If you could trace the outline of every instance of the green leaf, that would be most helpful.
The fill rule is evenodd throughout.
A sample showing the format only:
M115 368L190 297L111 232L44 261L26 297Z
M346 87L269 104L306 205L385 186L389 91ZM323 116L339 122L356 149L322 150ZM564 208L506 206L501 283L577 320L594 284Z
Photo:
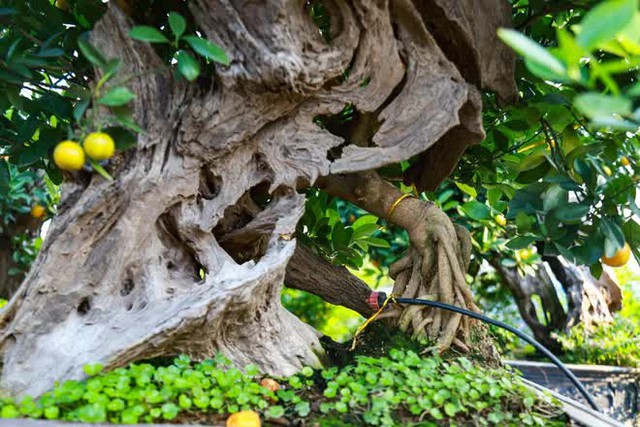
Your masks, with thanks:
M475 200L464 203L460 208L466 215L473 219L478 220L486 220L491 218L491 212L488 206Z
M178 69L183 76L189 81L195 80L198 76L200 72L200 65L196 59L186 51L182 50L175 54L178 62Z
M547 191L543 193L542 197L543 201L543 211L547 212L552 210L567 203L568 201L568 192L559 186L555 185L551 185Z
M298 415L302 417L306 417L310 412L311 410L310 403L305 401L304 401L297 403L294 408L294 409Z
M220 63L224 65L229 65L229 59L224 51L218 46L205 39L195 36L185 36L184 38L196 53L210 60Z
M517 213L516 218L516 225L518 233L523 234L529 232L531 229L533 220L525 213L521 211Z
M181 15L175 12L170 12L168 19L170 28L176 39L179 39L184 32L186 28L186 22L185 18Z
M625 238L627 242L632 249L632 251L637 260L640 262L638 258L640 245L640 225L635 220L631 219L624 224L622 228Z
M276 406L272 406L267 410L266 415L269 418L279 418L285 415L285 410L282 406L278 405L274 405Z
M373 235L379 228L376 223L369 223L365 224L361 224L358 228L353 227L354 231L353 235L353 239L356 240L360 238Z
M8 193L10 189L11 185L10 180L11 176L8 162L4 159L0 158L0 196Z
M162 406L162 410L163 418L166 420L170 420L175 418L178 414L180 410L178 406L173 403L166 403Z
M130 30L129 35L132 38L141 41L153 43L168 43L169 41L165 35L154 27L146 26L136 26Z
M83 367L83 370L86 375L90 376L94 376L99 374L104 368L104 366L100 364L88 364Z
M609 117L613 115L630 115L632 110L632 104L631 100L625 97L621 97L592 92L589 92L578 95L574 100L574 106L586 116L592 119L595 118Z
M577 43L584 48L591 50L596 47L599 43L607 41L611 39L626 26L630 23L636 13L637 5L637 0L609 0L601 3L589 11L584 17L581 22L581 30L577 37Z
M575 257L581 264L590 265L597 263L604 253L603 246L604 248L604 238L600 230L596 229L590 232L586 241L580 246L572 248L571 251Z
M100 164L95 161L90 159L89 161L94 170L99 173L102 177L109 181L113 180L113 178Z
M536 155L530 155L524 158L518 166L518 171L521 172L531 170L537 167L546 162L546 157L541 153Z
M625 237L623 232L619 225L612 221L604 218L602 218L600 222L600 229L605 239L604 245L605 249L605 255L608 257L612 257L618 250L624 246L625 241Z
M132 100L136 97L132 91L125 87L116 87L111 89L104 95L98 100L98 103L108 106L113 107L121 106L126 104Z
M365 224L373 224L377 223L378 219L376 216L372 215L363 215L357 219L353 222L352 227L356 230Z
M456 185L459 189L473 198L477 198L477 192L475 188L473 187L460 182L455 182Z
M86 57L89 62L96 66L101 67L105 65L106 61L104 57L100 51L89 42L79 37L78 42L78 46L83 55Z
M88 107L90 100L88 99L86 100L81 100L77 102L74 108L73 113L73 117L75 121L79 121L81 119L85 112Z
M526 248L530 247L538 238L531 236L519 236L511 240L505 245L509 248L515 250Z
M591 265L590 266L590 274L595 278L599 280L601 276L603 271L603 268L601 263L598 262Z
M372 237L368 237L361 240L365 242L369 245L369 246L381 248L390 248L390 244L385 240L380 238Z
M573 203L568 203L559 206L553 210L553 212L556 218L564 223L569 224L575 224L580 222L582 218L586 216L589 212L590 206Z
M111 136L115 143L116 149L118 151L123 151L129 149L133 147L137 144L137 139L136 135L124 128L120 127L110 127L102 130Z
M497 32L500 39L533 64L548 70L553 73L559 75L564 75L566 71L565 67L560 60L555 57L546 49L533 40L521 33L512 29L500 28Z

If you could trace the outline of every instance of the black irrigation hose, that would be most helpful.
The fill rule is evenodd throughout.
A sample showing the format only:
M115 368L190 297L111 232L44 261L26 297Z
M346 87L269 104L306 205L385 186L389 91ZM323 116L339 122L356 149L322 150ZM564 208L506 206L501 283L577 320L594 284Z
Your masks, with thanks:
M578 379L575 376L557 357L541 344L531 337L525 334L519 330L505 323L490 318L478 313L459 307L444 303L423 299L401 298L395 298L388 301L397 303L406 304L423 305L456 312L471 317L504 329L516 335L533 346L551 360L568 378L575 386L584 397L593 409L603 414L593 398ZM387 297L381 291L378 298L384 301Z

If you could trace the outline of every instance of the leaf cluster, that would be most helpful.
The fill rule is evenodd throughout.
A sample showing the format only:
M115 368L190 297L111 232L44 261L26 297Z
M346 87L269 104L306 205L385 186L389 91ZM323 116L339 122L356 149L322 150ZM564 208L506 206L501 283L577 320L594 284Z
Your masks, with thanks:
M446 361L437 356L423 358L413 351L391 350L388 357L377 358L358 356L353 365L316 371L308 367L292 377L277 379L282 387L274 392L259 385L260 374L255 366L248 366L241 370L232 367L222 355L197 363L184 356L177 357L170 366L156 366L146 363L134 364L105 373L100 365L87 365L84 372L91 377L84 381L69 381L57 386L37 400L27 397L18 402L2 398L0 413L1 418L27 417L89 422L117 422L130 424L175 419L182 415L207 413L223 415L243 410L257 410L267 419L292 418L308 418L322 421L339 417L343 424L394 426L409 425L420 419L423 426L472 421L479 425L564 425L557 407L550 399L542 399L533 391L523 386L516 375L503 369L493 370L482 367L465 358Z

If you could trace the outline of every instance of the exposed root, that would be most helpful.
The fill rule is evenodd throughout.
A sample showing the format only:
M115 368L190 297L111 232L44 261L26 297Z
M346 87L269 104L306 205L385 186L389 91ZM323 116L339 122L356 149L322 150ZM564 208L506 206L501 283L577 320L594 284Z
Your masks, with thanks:
M408 298L431 299L475 311L479 311L473 300L472 294L466 283L465 276L470 261L471 241L468 231L463 227L454 225L442 211L433 205L425 203L415 227L409 230L412 245L405 256L390 267L390 274L395 280L393 294ZM458 313L417 305L407 305L400 314L397 309L381 316L397 318L396 323L400 329L411 334L415 337L426 336L436 341L440 352L447 350L451 345L464 352L469 352L469 330L473 321Z

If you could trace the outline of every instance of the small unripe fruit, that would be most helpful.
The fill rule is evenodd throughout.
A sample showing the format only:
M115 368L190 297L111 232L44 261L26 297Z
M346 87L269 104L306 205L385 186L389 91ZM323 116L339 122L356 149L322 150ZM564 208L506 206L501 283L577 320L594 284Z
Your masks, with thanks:
M73 171L81 169L85 162L85 154L81 146L73 141L67 140L59 143L55 148L53 154L54 163L62 170Z
M499 225L503 227L506 226L507 222L507 221L504 215L503 214L499 214L494 217L495 222Z
M69 8L69 4L67 0L56 0L55 3L55 7L62 10L68 10Z
M95 132L88 134L83 143L83 147L88 157L96 161L106 160L112 157L115 151L115 144L110 135L102 132Z
M607 166L603 166L603 170L607 176L611 176L612 174L612 170Z

